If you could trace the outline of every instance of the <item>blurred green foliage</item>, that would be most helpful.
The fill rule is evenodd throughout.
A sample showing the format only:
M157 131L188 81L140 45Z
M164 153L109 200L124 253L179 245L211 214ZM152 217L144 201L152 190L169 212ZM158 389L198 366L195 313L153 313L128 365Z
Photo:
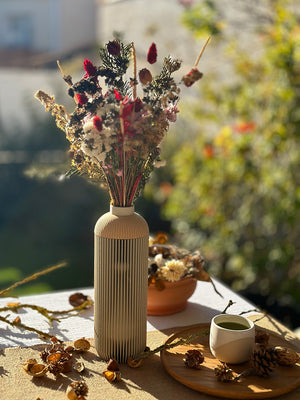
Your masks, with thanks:
M216 34L224 52L218 56L217 64L228 62L232 78L228 79L208 73L200 83L201 91L196 105L183 124L184 140L179 131L176 139L171 139L165 147L165 157L170 159L170 164L162 176L156 174L153 179L154 185L160 185L159 191L147 189L147 193L164 206L164 216L172 221L173 229L184 246L191 249L200 246L205 257L209 263L211 273L228 283L236 290L251 288L259 294L272 297L299 308L300 294L299 288L300 268L299 235L300 166L299 135L300 109L300 30L296 16L289 11L289 2L281 0L264 1L266 17L259 30L252 32L253 52L246 52L244 45L220 28L222 19L225 28L224 15L218 15L217 2L205 1L188 8L184 13L183 22L197 35L207 34L208 27L212 24L211 32ZM201 13L205 4L211 14ZM172 187L166 185L165 180L172 183ZM255 20L255 14L248 17Z

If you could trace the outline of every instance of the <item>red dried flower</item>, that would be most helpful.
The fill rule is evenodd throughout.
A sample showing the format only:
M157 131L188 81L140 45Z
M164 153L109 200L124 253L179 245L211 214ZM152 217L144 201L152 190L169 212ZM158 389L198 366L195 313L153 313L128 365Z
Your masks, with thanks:
M95 116L93 119L93 125L100 133L102 130L102 120L99 116Z
M97 68L93 65L91 61L87 59L84 59L84 68L86 72L85 78L89 76L90 77L91 77L95 76L97 72Z
M122 100L122 97L120 93L115 89L114 88L114 92L117 100L120 101Z
M200 79L202 78L203 74L197 68L193 68L190 72L183 77L182 80L184 82L185 86L189 87L194 83Z
M109 41L109 43L105 46L107 46L107 50L110 55L115 56L120 54L120 45L118 41L114 40L113 41Z
M147 57L147 61L151 64L155 63L157 60L157 51L155 43L152 43L148 51Z
M88 97L84 94L79 94L79 93L75 96L77 96L78 101L80 105L83 105L87 103L88 101Z

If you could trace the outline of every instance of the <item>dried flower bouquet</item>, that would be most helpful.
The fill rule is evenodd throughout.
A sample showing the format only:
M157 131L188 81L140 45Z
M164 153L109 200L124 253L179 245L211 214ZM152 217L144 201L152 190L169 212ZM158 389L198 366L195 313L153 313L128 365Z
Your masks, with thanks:
M105 182L108 188L113 206L130 207L143 188L152 170L159 161L160 150L159 146L169 128L169 123L175 121L178 110L177 105L179 98L180 88L171 75L180 68L181 64L179 60L168 57L164 59L162 70L158 76L153 77L149 69L143 68L137 73L135 50L133 44L124 44L117 40L113 40L100 50L101 66L97 67L85 58L84 63L85 76L78 82L74 84L71 76L65 75L59 63L63 78L69 87L68 93L74 99L76 107L73 113L69 114L64 106L55 104L55 98L40 90L34 95L55 118L57 126L64 131L69 142L73 168L95 180ZM194 67L182 80L185 85L189 86L202 77L202 73L198 71L197 65L206 45L207 41L197 59ZM157 52L156 45L152 42L147 55L148 64L154 64L157 60ZM131 59L133 59L133 77L126 79L126 75ZM137 96L137 84L141 85L142 97ZM104 90L98 81L104 78L106 89Z

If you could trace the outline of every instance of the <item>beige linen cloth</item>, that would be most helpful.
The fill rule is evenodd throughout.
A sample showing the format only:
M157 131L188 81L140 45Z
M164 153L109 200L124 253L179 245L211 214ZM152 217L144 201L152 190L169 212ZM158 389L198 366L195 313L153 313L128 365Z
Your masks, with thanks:
M158 354L148 358L140 368L133 369L121 364L122 381L115 383L108 382L102 374L106 367L106 363L99 360L93 347L90 351L80 356L86 367L85 373L81 375L77 372L73 372L55 377L51 374L41 378L33 378L25 373L22 369L22 365L28 358L35 358L39 361L39 352L44 349L45 345L38 345L30 348L8 348L0 351L0 400L60 400L67 399L66 388L73 380L83 380L87 383L89 390L86 400L117 399L131 399L148 400L153 399L176 400L217 399L217 397L207 395L188 388L175 380L165 371ZM284 326L266 316L257 324L279 334L289 340L300 349L299 341ZM162 344L168 336L183 328L174 328L161 331L150 331L147 335L147 344L152 349ZM294 400L300 397L300 386L299 388L276 398L279 399Z

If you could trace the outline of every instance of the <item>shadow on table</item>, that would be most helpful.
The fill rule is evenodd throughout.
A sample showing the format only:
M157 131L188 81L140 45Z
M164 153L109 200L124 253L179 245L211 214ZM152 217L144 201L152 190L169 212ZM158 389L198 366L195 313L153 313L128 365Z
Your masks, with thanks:
M202 305L197 303L189 302L185 310L181 312L175 314L164 316L148 316L147 318L149 323L154 326L158 330L162 330L166 328L166 324L169 327L181 327L192 325L199 323L210 323L210 320L216 315L220 313L220 311L216 309Z

